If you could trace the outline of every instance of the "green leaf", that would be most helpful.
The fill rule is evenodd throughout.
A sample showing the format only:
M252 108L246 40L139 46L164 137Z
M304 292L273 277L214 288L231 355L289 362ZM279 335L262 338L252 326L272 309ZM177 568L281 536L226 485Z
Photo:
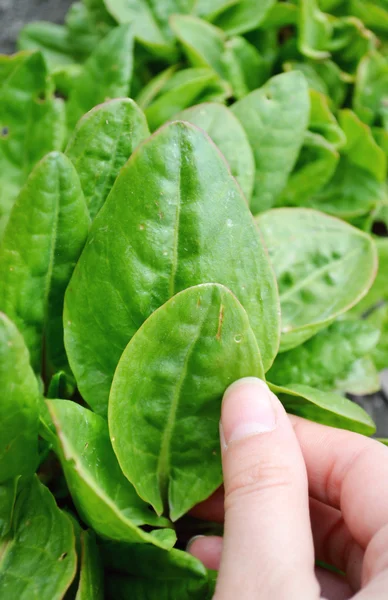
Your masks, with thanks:
M19 475L29 475L34 472L37 465L38 455L39 399L39 393L37 381L29 363L29 355L23 339L16 327L7 316L0 312L0 388L2 392L2 400L0 404L0 482L4 482Z
M339 154L334 146L328 142L323 136L306 131L304 142L294 169L290 175L287 184L285 188L278 198L276 204L278 206L302 206L308 204L311 198L320 191L328 183L336 170L339 160Z
M388 63L387 58L375 51L373 51L363 57L358 66L353 99L353 106L356 113L363 121L369 125L373 125L376 121L379 122L382 118L388 102Z
M181 71L173 75L152 103L146 107L145 112L150 128L153 131L172 118L179 112L187 108L205 101L223 101L229 94L229 88L227 82L222 82L217 74L212 69L193 68Z
M176 56L173 40L173 36L169 26L169 17L174 14L186 14L190 13L195 4L194 0L165 0L161 3L160 0L105 0L106 7L112 16L120 23L133 23L134 30L136 38L142 44L151 52L162 58L173 60Z
M66 154L74 165L78 173L91 219L93 219L105 201L121 168L126 162L138 144L149 136L149 132L145 116L132 99L116 99L96 107L80 120L66 149Z
M177 119L191 123L199 127L207 133L222 152L228 163L232 174L237 180L249 203L253 187L255 166L253 154L246 134L241 124L230 110L222 105L214 103L204 103L185 110L174 117Z
M225 77L231 84L233 90L233 94L236 99L240 99L252 91L263 85L268 78L268 69L267 62L254 46L241 36L235 36L225 42L224 49L221 60Z
M268 12L264 20L259 27L262 29L279 29L283 27L298 24L299 7L295 5L284 2L278 2L273 5Z
M344 147L347 142L346 136L330 109L328 98L322 94L311 88L310 93L310 104L311 108L310 113L310 118L309 129L313 132L321 135L337 149Z
M297 384L293 384L285 386L279 386L269 383L268 384L271 390L277 395L287 411L288 412L322 424L331 426L356 432L366 435L372 435L376 429L374 422L371 418L360 406L337 393L321 391L305 385Z
M379 392L381 388L379 374L376 368L374 361L371 356L364 356L353 363L348 371L343 374L336 382L337 389L345 393L356 395L365 395ZM374 357L376 349L372 352Z
M168 83L177 70L177 65L173 65L162 71L157 75L150 80L141 90L139 94L136 98L136 101L139 106L143 110L148 107L155 98L160 94L163 89Z
M102 552L108 575L107 587L108 598L115 599L133 597L167 600L171 598L179 598L179 600L204 600L212 597L207 595L212 586L204 565L194 556L176 549L167 552L148 545L127 545L111 543L102 544Z
M377 275L371 288L366 296L362 300L362 301L355 306L352 313L360 316L383 300L388 301L388 238L374 238L378 253L378 268Z
M275 203L277 197L285 187L288 177L294 166L302 145L309 118L309 98L307 84L303 76L297 72L291 72L274 77L260 89L252 92L232 106L232 111L241 122L246 132L254 153L256 166L256 173L254 190L251 202L251 209L254 215L272 207Z
M172 29L180 42L189 61L193 67L202 68L212 68L219 76L224 77L224 67L221 59L224 49L226 37L223 31L201 19L193 16L178 15L174 15L170 21Z
M57 450L73 500L82 519L101 536L123 542L150 543L170 547L174 544L176 537L172 530L165 530L167 538L166 543L154 536L142 530L140 526L145 524L165 527L170 523L165 519L159 519L137 495L134 488L125 478L121 471L111 445L106 420L73 402L64 400L48 400L47 404L58 435L58 443Z
M334 21L333 26L333 35L330 41L329 46L334 59L342 70L346 72L350 81L354 80L354 75L360 61L365 54L374 49L377 45L377 40L371 31L367 29L363 23L358 19L353 17L344 17Z
M347 90L347 81L344 75L336 63L330 60L316 61L311 60L306 62L298 62L294 60L289 60L283 64L284 71L288 72L294 70L301 71L304 75L310 88L315 90L326 96L330 106L339 107L344 103Z
M349 12L363 22L365 26L382 34L386 34L388 31L388 6L383 0L381 7L377 1L355 0L350 0Z
M309 58L316 60L321 60L329 57L328 47L330 38L332 33L332 26L327 15L320 11L317 0L300 0L300 5L298 35L298 46L301 53Z
M69 42L67 29L63 26L48 22L39 21L26 24L19 34L17 45L19 50L40 50L45 58L48 67L50 71L58 67L75 63L72 54L72 48Z
M79 61L84 62L94 50L98 44L116 25L116 23L105 9L104 0L82 0L82 2L75 2L71 5L66 17L66 26L68 33L68 39L74 55Z
M231 175L225 160L206 134L193 125L177 122L166 126L139 147L121 171L106 202L94 221L88 242L79 261L67 293L65 312L65 341L72 368L83 397L99 413L106 414L108 395L113 375L120 357L128 342L149 315L177 292L197 284L216 281L230 288L235 293L247 312L259 344L265 368L269 368L277 352L279 324L277 290L269 260L240 189Z
M302 345L287 352L278 355L272 367L268 373L268 378L274 383L280 385L286 385L290 383L297 383L319 388L336 389L337 379L345 375L356 361L372 351L378 342L380 333L378 329L366 321L348 319L336 321L326 329L320 332Z
M358 118L352 111L345 109L339 114L339 121L348 141L341 151L341 158L333 178L321 191L312 198L309 204L313 207L343 218L353 218L367 213L385 199L386 191L385 187L386 169L386 157L384 152L376 143L369 128L363 123Z
M12 210L0 249L0 308L13 319L23 335L30 352L32 367L39 373L43 362L45 373L49 376L59 369L66 368L67 362L63 342L63 329L62 318L64 293L88 234L89 220L84 199L77 174L69 159L62 154L56 152L49 154L37 164L20 194Z
M67 107L68 124L71 130L80 118L93 107L110 99L129 96L133 64L133 28L129 25L123 25L112 30L97 46L86 62L82 73L77 79L70 95Z
M374 310L368 317L368 322L374 325L380 329L380 340L373 352L372 356L374 363L379 370L382 370L388 368L388 304L385 303Z
M1 543L1 539L8 535L11 529L18 483L18 478L14 478L0 484L0 545Z
M62 149L65 131L65 119L63 102L53 98L48 84L46 67L42 55L38 52L22 52L12 56L0 56L0 169L2 176L2 184L0 190L0 239L3 232L14 201L32 168L48 151Z
M153 506L158 515L169 512L174 522L196 504L208 497L222 482L218 428L222 396L225 390L233 381L246 376L264 377L259 349L245 311L229 290L216 284L205 284L182 291L152 314L134 336L123 353L114 376L109 401L109 425L113 447L123 471L143 499ZM147 378L139 377L139 369L133 369L133 365L141 365L140 371L147 373Z
M195 12L199 17L204 18L211 22L211 21L215 19L222 13L228 9L240 3L242 1L240 0L197 0L195 6Z
M63 598L75 575L76 564L75 540L72 524L67 515L58 508L49 490L34 476L25 486L19 494L14 511L12 536L3 540L0 545L0 592L4 597L25 600L36 598L59 600Z
M75 600L104 600L103 574L103 567L93 531L82 531L80 538L81 542L81 561L80 580Z
M279 286L282 317L282 327L281 350L285 351L298 346L358 302L367 292L373 283L377 267L377 253L373 241L369 236L344 222L319 212L307 209L291 209L283 208L270 211L258 217L257 221L262 233L270 255Z
M224 11L214 19L214 23L229 34L241 34L258 28L263 21L274 4L276 0L260 0L259 4L256 0L240 0L240 2Z

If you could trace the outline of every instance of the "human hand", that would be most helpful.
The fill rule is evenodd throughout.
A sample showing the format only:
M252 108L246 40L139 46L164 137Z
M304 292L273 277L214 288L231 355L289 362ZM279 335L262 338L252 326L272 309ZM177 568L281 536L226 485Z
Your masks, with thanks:
M224 537L201 537L194 540L188 549L210 569L220 569L214 600L317 600L321 593L329 600L380 600L388 598L388 448L377 442L357 434L324 426L287 414L279 401L261 380L249 378L234 383L226 392L222 403L221 439L225 494L221 489L191 512L196 516L221 523L225 518ZM344 576L314 568L315 559L325 562L344 572Z

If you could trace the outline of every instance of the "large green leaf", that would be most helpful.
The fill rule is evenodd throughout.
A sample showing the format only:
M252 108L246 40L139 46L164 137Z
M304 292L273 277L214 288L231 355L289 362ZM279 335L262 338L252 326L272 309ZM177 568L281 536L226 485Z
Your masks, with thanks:
M368 414L360 406L337 393L321 391L306 385L298 384L292 384L285 386L279 386L269 383L268 384L271 390L277 395L288 412L322 424L349 430L367 435L372 435L376 429L374 422Z
M256 166L255 186L251 202L252 213L256 214L270 208L275 204L277 196L281 193L293 168L302 145L309 118L309 96L306 80L299 72L290 72L274 77L260 89L252 92L232 106L232 110L244 127L253 150Z
M8 534L11 528L16 497L18 481L18 478L14 478L0 484L0 540Z
M335 172L339 159L339 154L335 147L330 143L321 135L308 131L305 135L304 142L294 169L290 175L285 188L276 201L276 206L302 206L308 204L311 198L321 190L328 182Z
M132 99L116 99L96 107L80 120L66 149L66 154L74 165L78 173L90 216L94 218L105 201L121 168L125 163L139 143L149 136L149 132L145 116Z
M235 36L225 42L224 49L221 59L225 78L231 83L234 98L240 99L252 91L263 85L268 78L268 67L267 62L254 45L250 43L242 36Z
M374 349L379 339L379 330L371 324L365 321L348 319L337 321L328 328L320 332L302 345L287 352L279 354L268 373L268 377L274 384L283 385L294 383L303 384L322 389L335 389L337 380L346 374L354 362L368 354Z
M371 130L350 110L342 110L339 116L339 121L348 141L341 151L341 157L336 171L331 181L317 194L308 203L313 207L343 218L353 218L367 213L385 199L386 191L385 185L387 162L384 151L378 146L373 137Z
M379 373L376 367L374 359L379 343L370 356L365 356L355 361L351 366L336 382L336 388L343 393L358 395L360 396L379 392L381 388Z
M144 524L165 527L170 523L165 519L159 519L137 495L135 489L124 476L121 471L112 448L106 420L73 402L64 400L48 400L47 404L58 435L58 445L57 450L73 500L83 520L101 536L118 541L141 543L154 543L161 546L171 547L175 541L175 533L170 528L151 536L139 527Z
M281 349L285 351L302 343L358 302L365 295L372 284L377 271L377 253L374 243L369 236L344 222L314 210L282 208L270 211L258 217L257 221L264 237L273 264L279 287L282 317L282 328Z
M218 428L222 395L231 382L245 376L264 376L258 345L244 309L229 290L216 284L205 284L182 291L152 314L134 336L123 353L114 376L109 401L109 425L113 447L124 473L133 484L141 497L153 506L158 514L170 514L173 521L179 518L197 503L207 498L222 482Z
M7 316L0 312L0 388L2 392L2 400L0 404L0 483L21 475L29 475L34 472L37 465L38 455L39 399L39 393L37 381L29 363L29 354L22 337L16 327Z
M104 577L103 567L93 531L82 531L80 538L81 544L81 555L80 578L77 592L75 600L104 600L103 575Z
M187 108L205 101L212 101L223 102L229 94L229 84L222 81L219 77L212 69L204 68L189 68L174 74L166 83L159 93L150 104L146 107L145 112L151 130L155 130L179 112Z
M317 0L300 0L300 7L298 29L298 46L301 53L309 58L322 60L330 56L328 49L329 42L332 32L332 26L327 15L322 12L319 8Z
M63 342L63 330L62 317L64 293L88 234L89 219L82 191L77 174L70 160L60 153L55 152L49 154L36 165L13 207L0 248L0 308L13 319L23 335L30 352L32 366L39 373L42 366L48 376L60 368L66 367L67 363Z
M386 109L386 105L388 101L388 63L387 58L375 51L366 55L360 62L357 69L355 89L353 99L353 107L358 116L366 123L370 125L381 119Z
M253 187L255 166L253 154L246 134L240 123L231 111L222 105L215 103L204 103L178 113L175 118L192 123L205 131L212 139L221 151L228 162L232 175L236 178L249 203Z
M166 126L139 147L122 170L106 202L94 221L88 242L79 261L67 293L65 312L65 340L72 367L83 396L92 407L102 414L106 413L108 396L112 378L122 352L130 339L148 316L177 292L200 283L219 282L232 290L246 309L259 344L265 368L271 366L278 347L279 310L276 285L266 252L240 189L231 175L225 160L206 134L193 125L177 122Z
M173 41L173 36L169 26L169 19L172 14L189 14L195 5L195 0L104 0L107 8L113 17L120 23L133 23L134 31L137 39L149 50L160 57L172 59L176 56Z
M47 80L47 73L44 60L40 52L21 52L13 56L0 56L0 167L2 182L0 190L0 239L14 201L20 189L35 164L49 151L62 149L65 131L65 118L63 101L53 98Z
M310 89L310 107L311 105L310 115L309 130L313 132L321 135L331 144L337 149L345 146L347 142L346 136L332 112L331 112L327 96L313 89Z
M14 512L12 535L0 542L0 593L2 597L29 600L36 598L55 600L62 600L75 575L76 567L75 539L72 524L68 516L59 510L49 490L34 476L23 488L17 499Z
M43 21L29 23L20 31L17 43L19 50L41 50L50 71L54 70L55 68L74 63L73 52L68 36L68 32L65 26Z
M355 306L352 313L360 316L368 310L374 307L383 300L388 301L388 238L374 238L378 253L378 260L379 264L376 278L367 295L362 300L362 301Z
M373 360L376 366L379 370L388 369L388 304L385 303L374 310L368 317L368 321L380 329L380 340L373 352L372 355Z
M189 61L193 67L204 68L211 68L222 77L224 76L224 67L221 59L224 49L226 38L225 33L221 30L207 22L194 16L174 15L171 19L171 26L178 39L182 45L185 53Z
M131 25L123 25L114 29L100 42L86 62L82 72L71 91L67 108L68 124L71 130L83 115L95 106L110 99L129 96L132 75L133 61L133 30Z
M153 600L166 600L178 598L182 600L210 600L211 596L212 583L202 563L190 554L174 549L168 552L164 551L152 546L146 545L139 546L108 543L102 545L102 552L104 563L108 573L107 590L108 598L115 600L122 598L135 597Z
M235 5L230 7L221 13L214 19L214 23L219 27L223 29L230 34L240 34L257 29L265 18L271 8L275 3L276 0L260 0L260 3L255 0L241 0Z

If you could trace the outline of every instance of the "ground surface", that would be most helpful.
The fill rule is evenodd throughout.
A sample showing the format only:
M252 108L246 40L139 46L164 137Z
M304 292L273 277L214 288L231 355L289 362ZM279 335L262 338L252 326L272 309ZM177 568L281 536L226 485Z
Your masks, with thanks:
M15 45L15 40L20 29L25 23L35 20L47 20L57 22L62 22L67 11L73 0L0 0L0 53L10 53L14 51ZM383 380L383 393L367 397L357 399L374 418L378 427L378 435L388 437L388 371L386 371Z

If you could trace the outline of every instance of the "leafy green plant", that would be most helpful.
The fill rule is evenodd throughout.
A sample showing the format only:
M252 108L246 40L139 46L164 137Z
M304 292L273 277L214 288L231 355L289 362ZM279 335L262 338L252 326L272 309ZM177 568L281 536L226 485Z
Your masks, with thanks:
M387 184L388 126L388 5L383 1L287 0L83 0L72 5L64 24L30 23L20 32L18 54L0 57L0 417L0 595L28 600L38 595L42 600L211 599L217 577L183 549L190 536L216 528L187 515L190 510L222 484L218 429L222 395L230 383L246 375L265 379L289 412L329 425L373 436L376 424L350 397L379 390L379 370L388 366L388 207Z

